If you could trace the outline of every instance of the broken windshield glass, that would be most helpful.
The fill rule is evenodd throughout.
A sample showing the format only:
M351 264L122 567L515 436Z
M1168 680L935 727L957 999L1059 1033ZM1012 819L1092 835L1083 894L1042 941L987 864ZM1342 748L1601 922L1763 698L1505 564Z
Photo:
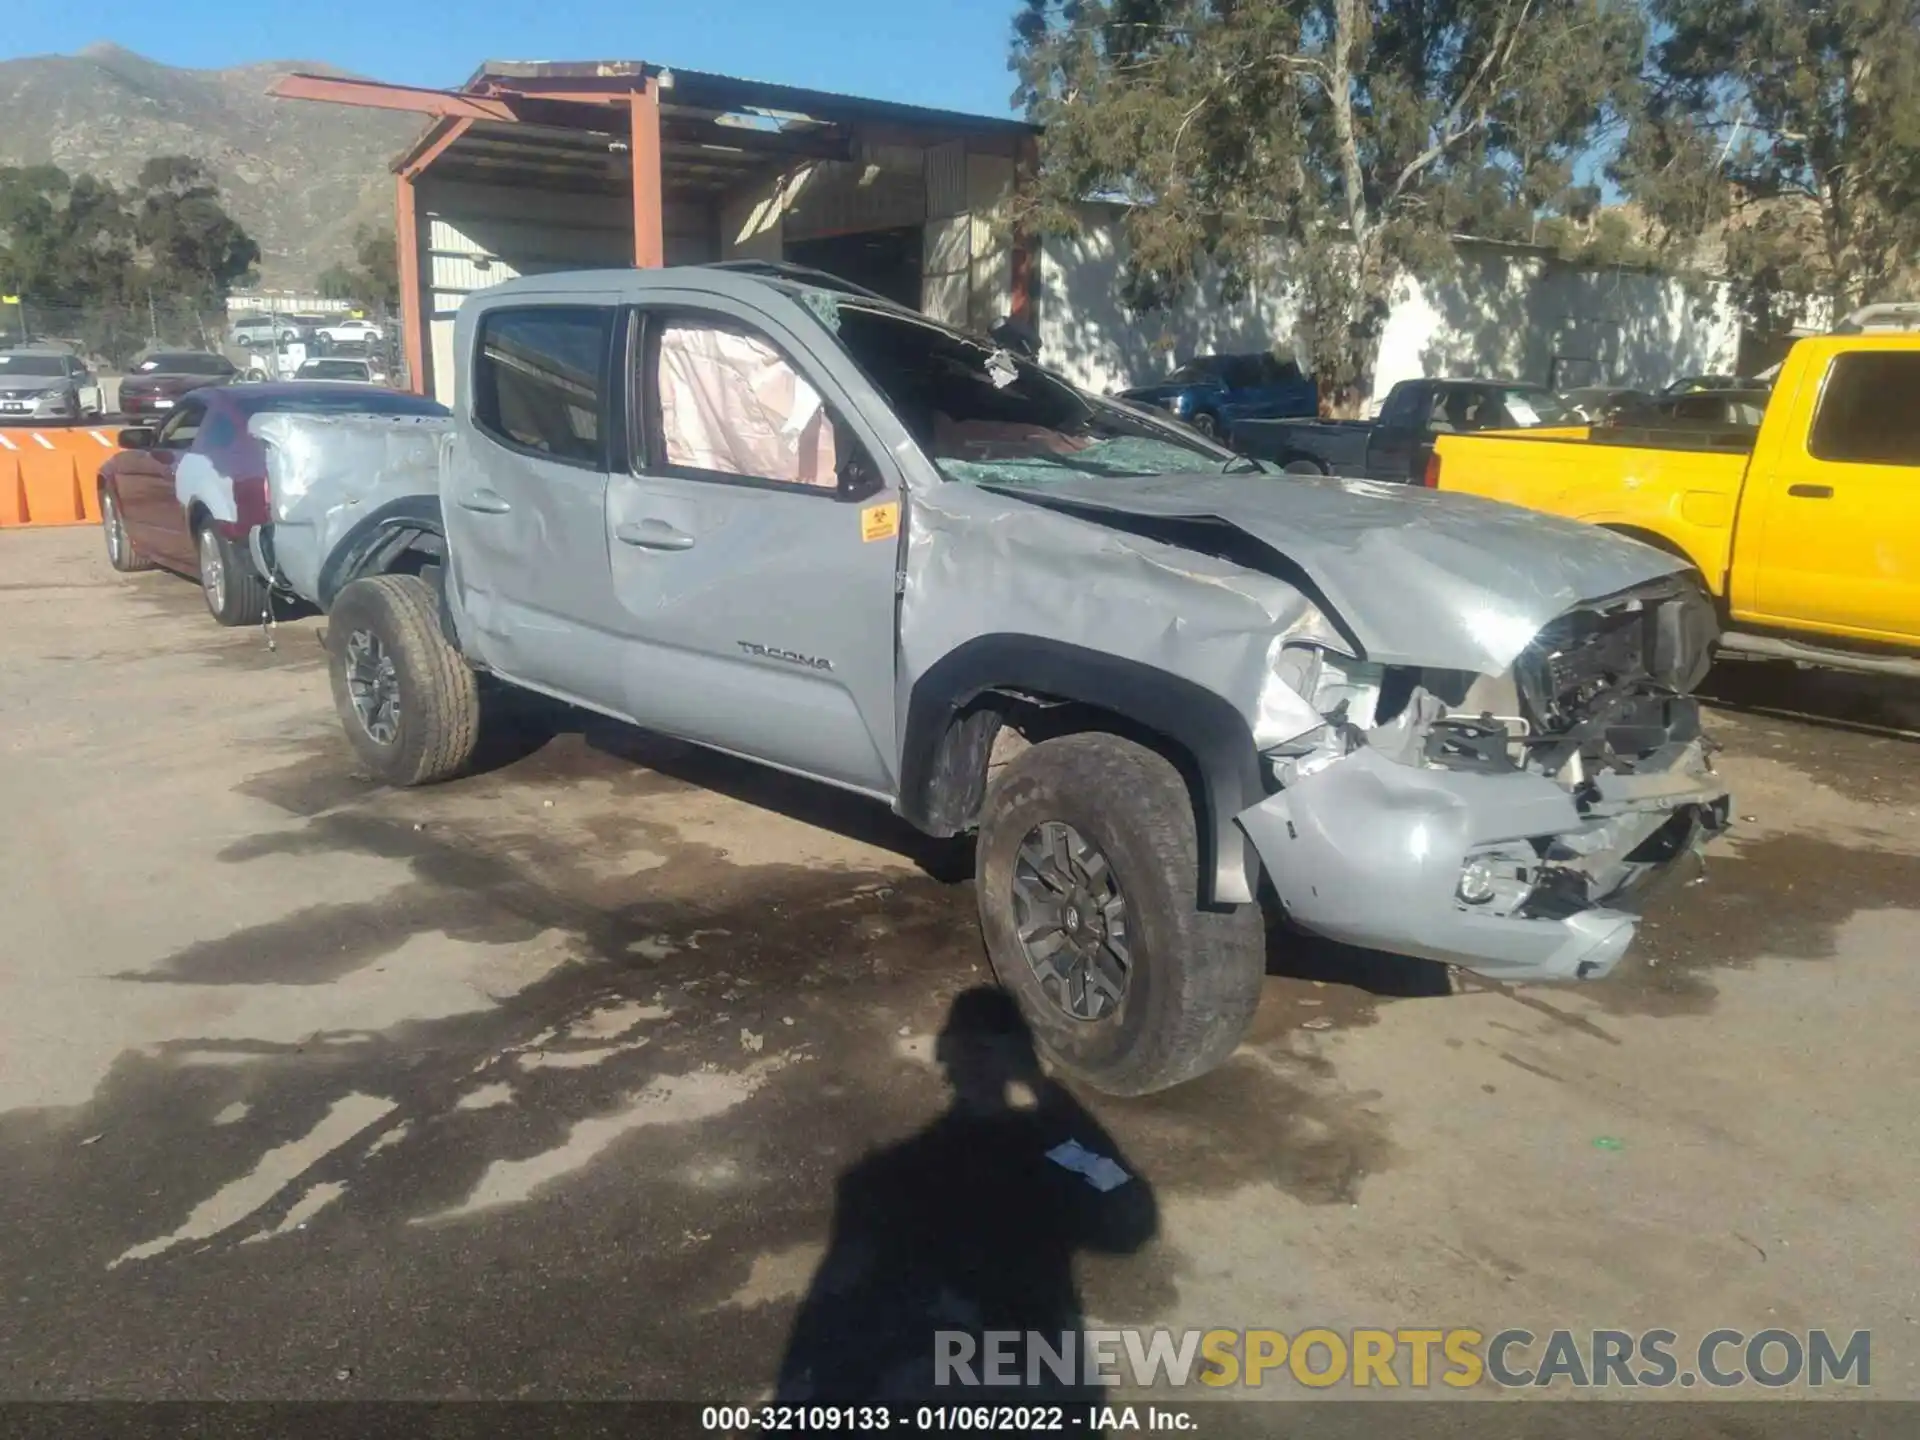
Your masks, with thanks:
M1083 393L1037 365L1002 348L893 309L842 300L837 335L861 369L886 398L911 435L945 478L966 483L1041 484L1064 479L1110 478L1221 471L1239 457L1173 425Z

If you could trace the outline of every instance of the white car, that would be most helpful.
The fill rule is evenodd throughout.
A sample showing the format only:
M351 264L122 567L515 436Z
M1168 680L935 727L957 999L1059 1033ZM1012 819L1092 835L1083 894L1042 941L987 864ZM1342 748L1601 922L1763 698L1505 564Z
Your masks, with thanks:
M365 319L347 319L320 327L317 333L331 342L337 343L349 341L379 341L385 338L379 326Z
M312 380L341 381L366 384L382 384L386 379L384 372L377 370L373 363L365 359L332 357L323 357L305 360L292 378L303 381Z

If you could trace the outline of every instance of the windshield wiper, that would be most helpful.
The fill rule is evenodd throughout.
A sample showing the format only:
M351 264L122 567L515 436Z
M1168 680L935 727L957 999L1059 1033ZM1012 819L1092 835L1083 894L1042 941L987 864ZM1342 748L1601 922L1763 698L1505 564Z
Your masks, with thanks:
M1245 456L1234 456L1222 464L1220 474L1247 473L1264 474L1268 473L1263 463L1253 457ZM1235 466L1245 466L1251 469L1236 472Z

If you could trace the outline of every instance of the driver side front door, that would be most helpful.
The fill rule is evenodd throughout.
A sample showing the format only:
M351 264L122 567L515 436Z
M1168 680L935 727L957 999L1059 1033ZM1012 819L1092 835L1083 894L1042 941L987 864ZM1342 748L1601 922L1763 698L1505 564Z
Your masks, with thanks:
M628 711L644 725L888 799L895 793L895 584L904 545L902 481L872 437L863 433L848 398L807 352L806 341L747 309L712 300L700 308L650 308L636 311L625 392L635 453L610 482L606 506L615 591L621 607Z

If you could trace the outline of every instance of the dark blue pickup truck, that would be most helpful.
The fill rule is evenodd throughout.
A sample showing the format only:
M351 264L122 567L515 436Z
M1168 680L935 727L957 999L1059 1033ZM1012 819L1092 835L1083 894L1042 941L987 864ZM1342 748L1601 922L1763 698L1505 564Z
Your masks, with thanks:
M1200 356L1183 364L1163 381L1122 391L1119 399L1164 409L1207 436L1225 436L1240 420L1309 417L1318 415L1318 386L1293 363L1267 353Z
M1244 455L1273 463L1287 472L1420 483L1437 433L1521 429L1582 423L1555 394L1542 386L1487 379L1422 379L1397 382L1389 392L1375 421L1289 421L1241 420L1231 428L1227 443Z

